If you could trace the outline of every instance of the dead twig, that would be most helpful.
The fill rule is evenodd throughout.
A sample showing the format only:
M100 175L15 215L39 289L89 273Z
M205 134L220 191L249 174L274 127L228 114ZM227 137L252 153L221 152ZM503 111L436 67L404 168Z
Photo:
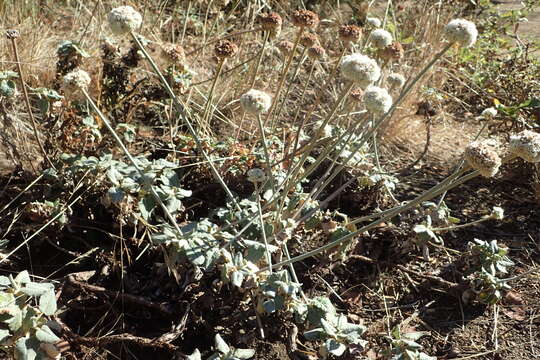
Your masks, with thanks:
M77 280L72 276L68 276L67 280L67 284L93 293L99 295L104 295L110 297L119 298L125 303L129 303L151 309L161 313L168 316L174 315L174 311L166 304L156 303L149 300L143 297L133 295L129 294L123 293L119 291L108 290L102 287L94 285L87 284L83 282Z
M137 336L127 333L118 334L99 337L89 337L81 336L72 331L63 321L56 317L55 320L61 327L63 335L71 344L82 345L89 347L102 347L113 344L127 342L142 347L158 349L174 352L178 350L177 346L168 343Z

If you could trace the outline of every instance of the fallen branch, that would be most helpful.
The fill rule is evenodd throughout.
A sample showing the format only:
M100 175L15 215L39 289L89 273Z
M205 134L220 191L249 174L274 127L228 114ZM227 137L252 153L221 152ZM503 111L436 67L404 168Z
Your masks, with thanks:
M129 294L123 293L119 291L108 290L102 287L85 283L77 280L72 276L68 276L67 280L68 280L67 284L93 293L99 295L103 295L111 297L120 298L123 302L141 306L147 308L160 312L168 316L174 315L174 311L166 304L156 303L149 300L143 297L133 295Z
M127 342L142 347L159 349L174 352L178 350L177 346L169 344L169 343L137 336L131 334L125 333L99 337L89 337L81 336L72 331L63 321L56 317L55 320L61 327L64 338L73 344L82 345L89 347L104 347L104 346L118 343Z

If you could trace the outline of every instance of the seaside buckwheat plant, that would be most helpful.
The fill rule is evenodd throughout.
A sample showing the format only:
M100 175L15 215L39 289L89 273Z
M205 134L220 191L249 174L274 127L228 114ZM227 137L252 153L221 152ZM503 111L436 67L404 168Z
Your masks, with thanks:
M272 104L272 100L271 96L264 92L259 90L254 89L250 89L240 97L240 103L244 111L255 114L261 114L267 112Z
M292 22L294 26L302 28L312 28L316 27L319 23L319 16L315 13L313 11L301 9L302 10L297 10L293 12L292 17Z
M54 286L50 283L39 283L31 281L28 271L23 271L15 277L0 276L0 322L4 324L0 332L0 348L8 354L11 359L33 359L56 360L60 358L60 352L54 344L61 340L51 329L52 322L47 319L56 313L57 307Z
M219 59L225 59L233 57L238 51L238 46L230 41L226 40L222 40L218 42L217 42L214 48L214 52L215 56Z
M281 32L283 22L282 18L279 14L275 12L265 13L259 16L259 21L263 30L268 31L271 38L275 38L279 36Z
M396 73L390 73L392 74L388 75L387 81L391 88L393 89L397 89L401 88L405 84L406 80L404 76L402 74Z
M464 47L470 47L476 42L478 35L478 31L475 24L470 21L462 19L454 19L447 24L444 29L444 35L447 40L452 43L456 43Z
M281 53L285 56L289 56L290 55L294 48L294 43L291 42L286 40L282 40L284 41L280 41L277 45L277 47Z
M494 149L485 143L477 141L471 143L466 147L464 155L465 159L471 168L479 171L482 176L487 177L493 177L498 171L498 170L501 165L501 159Z
M358 84L361 88L365 88L378 80L381 75L381 69L375 60L365 55L358 53L344 56L341 65L341 72L345 78Z
M132 31L137 31L141 27L142 23L142 18L141 14L132 7L128 5L115 8L110 11L107 17L108 22L111 30L115 35L119 36L123 35Z
M370 40L375 47L379 49L382 49L392 44L393 39L391 34L387 31L383 29L375 29L370 35Z
M498 113L497 109L493 107L489 107L489 108L484 109L481 114L482 117L487 118L492 118L496 117Z
M355 43L359 41L362 35L362 29L359 27L355 25L343 25L339 27L338 33L340 40L347 44L351 43Z
M310 59L314 61L318 60L319 61L325 58L326 52L324 48L320 46L316 45L311 47L307 49L307 54Z
M374 114L382 114L388 112L392 105L393 101L387 90L376 86L368 86L365 90L363 96L364 103L367 110Z
M540 163L540 134L529 130L525 130L510 137L509 148L510 152L515 155L520 157L527 162L536 163Z
M381 20L375 17L367 17L366 20L366 24L371 27L374 28L380 28L382 24Z
M63 85L64 93L71 95L78 93L82 90L87 90L91 82L91 79L89 75L86 71L79 69L80 70L75 70L65 75L63 79Z

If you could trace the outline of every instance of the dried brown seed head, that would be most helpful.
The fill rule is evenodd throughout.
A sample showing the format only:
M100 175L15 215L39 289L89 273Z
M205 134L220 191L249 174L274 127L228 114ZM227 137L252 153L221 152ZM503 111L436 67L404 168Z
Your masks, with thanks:
M349 96L351 99L352 100L359 103L363 102L363 97L364 93L362 89L358 88L355 89L354 89L350 92Z
M216 43L216 44L214 48L214 52L216 56L220 59L224 59L229 58L235 55L238 51L238 46L235 44L227 40L221 40Z
M185 54L184 50L180 45L176 44L164 44L161 48L162 52L162 56L171 64L181 64L185 62Z
M326 52L324 48L320 46L316 45L311 47L310 47L307 52L308 57L312 60L320 60L325 56Z
M268 13L260 14L258 19L262 27L265 31L272 31L278 29L276 28L281 28L282 24L282 19L280 15L274 12L270 12L272 13Z
M300 43L305 47L308 48L313 46L317 44L318 42L318 37L316 34L310 33L309 32L303 34L300 39Z
M343 25L339 28L338 32L340 40L341 40L347 43L352 42L357 42L360 38L362 34L362 29L359 27L355 25Z
M397 61L403 58L404 54L404 50L402 45L398 42L393 42L393 43L378 51L378 56L384 60L386 61L393 60Z
M294 26L301 27L308 27L308 28L317 26L319 22L319 18L317 14L311 11L302 9L303 10L297 10L293 12L292 17L292 22Z
M292 52L294 48L294 44L293 43L289 41L283 40L277 44L277 48L285 55L287 56Z

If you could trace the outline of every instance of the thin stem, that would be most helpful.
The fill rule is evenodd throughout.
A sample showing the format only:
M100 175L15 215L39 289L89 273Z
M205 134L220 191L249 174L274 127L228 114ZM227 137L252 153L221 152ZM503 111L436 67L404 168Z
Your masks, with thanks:
M359 235L369 230L390 219L398 214L438 195L442 192L455 187L481 174L477 171L473 171L473 172L453 182L448 178L440 184L425 192L402 207L398 208L394 211L390 212L386 215L354 232L311 251L295 257L290 260L284 261L277 264L273 265L274 269L317 255L327 250L346 242L350 241ZM260 272L268 270L263 268Z
M494 219L493 218L492 216L486 216L486 217L464 224L460 224L448 227L434 228L429 229L435 232L440 231L451 231L468 227L477 225L483 222L490 220Z
M202 126L207 132L208 124L210 120L212 112L211 107L212 107L211 103L212 103L214 91L222 70L225 60L224 58L221 58L218 63L217 67L217 71L213 81L204 107L203 116Z
M263 45L260 51L255 68L250 83L250 88L253 88L255 84L258 72L259 69L261 64L264 52L269 38L270 32L265 32L264 38Z
M282 112L288 97L293 86L293 83L299 73L300 67L304 60L306 52L307 52L307 48L304 48L304 49L297 63L292 76L289 82L286 90L282 100L281 101L280 107L279 109L272 120L271 129L274 129L276 121L281 115Z
M257 188L256 190L257 198L257 202L258 212L261 229L261 231L265 246L265 251L268 265L268 269L271 274L272 272L272 261L267 238L266 233L265 225L264 223L261 205L261 201L260 192Z
M278 102L279 102L279 97L288 72L293 59L300 40L302 34L303 34L304 29L302 26L297 32L297 33L293 48L288 58L285 66L281 75L277 90L275 94L274 100L270 109L269 110L267 115L263 123L266 124L272 115Z
M193 138L199 150L209 165L214 176L223 188L230 200L239 211L242 211L232 193L222 178L208 155L204 149L196 131L195 130L191 122L186 114L186 109L180 102L166 80L154 61L148 53L134 32L130 32L132 37L160 80L163 86L169 95L173 100L179 114L179 115L187 126L189 131Z

